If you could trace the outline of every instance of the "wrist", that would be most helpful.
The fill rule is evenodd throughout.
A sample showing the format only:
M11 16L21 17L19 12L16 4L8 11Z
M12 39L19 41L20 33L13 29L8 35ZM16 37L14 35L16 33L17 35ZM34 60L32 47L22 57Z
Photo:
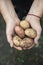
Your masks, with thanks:
M28 16L24 19L30 22L33 21L40 21L40 18L33 15L26 15Z
M37 15L33 14L28 14L28 15L36 17L40 19L41 17Z
M6 25L15 25L13 26L18 25L19 25L20 21L18 18L13 19L15 20L11 19L8 21L6 21Z
M28 14L32 14L37 16L41 18L42 14L42 9L38 10L36 6L36 11L35 8L31 9L30 10Z

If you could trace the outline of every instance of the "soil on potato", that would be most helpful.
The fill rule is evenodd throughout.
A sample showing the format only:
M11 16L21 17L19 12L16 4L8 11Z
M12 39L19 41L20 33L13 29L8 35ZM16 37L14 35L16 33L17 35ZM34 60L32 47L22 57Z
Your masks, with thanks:
M0 15L0 65L43 65L43 31L42 31L42 34L39 41L39 43L40 45L38 47L34 47L31 49L30 50L23 50L23 51L19 51L14 48L11 48L8 42L7 42L7 39L6 39L5 27L6 26L3 17ZM25 12L24 12L24 10L19 13L18 12L20 19L22 19L22 17L26 15L27 11L25 10ZM43 17L41 18L41 25L43 30ZM23 14L20 16L20 13ZM21 12L23 12L24 14L21 13ZM15 0L16 1L16 0ZM26 12L26 13L25 12Z

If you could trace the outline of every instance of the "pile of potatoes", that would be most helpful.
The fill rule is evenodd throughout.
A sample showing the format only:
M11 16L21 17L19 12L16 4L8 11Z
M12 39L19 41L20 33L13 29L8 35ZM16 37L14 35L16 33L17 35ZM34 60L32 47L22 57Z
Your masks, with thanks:
M29 49L33 47L34 45L34 38L35 38L37 34L35 30L33 29L32 28L28 22L24 20L20 22L20 25L15 27L15 31L16 35L13 37L13 41L14 45L18 46L19 48L19 46L23 48L27 48L26 49L28 48Z

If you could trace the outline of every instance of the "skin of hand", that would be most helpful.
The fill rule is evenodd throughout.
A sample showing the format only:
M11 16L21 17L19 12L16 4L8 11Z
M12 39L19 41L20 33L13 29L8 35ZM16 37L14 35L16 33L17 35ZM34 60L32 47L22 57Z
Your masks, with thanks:
M6 23L6 32L7 40L12 48L13 46L12 34L13 36L14 34L14 29L17 24L18 26L20 21L16 13L12 4L11 0L1 0L0 3L0 11ZM23 49L21 47L17 47L15 46L16 49L21 50Z
M34 41L36 45L37 47L38 45L38 41L41 35L42 28L41 27L40 22L40 18L30 15L28 15L29 14L33 14L41 17L43 13L43 8L42 4L43 0L34 0L34 1L31 7L29 12L28 13L27 15L25 20L29 22L32 28L36 30L37 34L36 39L35 37Z

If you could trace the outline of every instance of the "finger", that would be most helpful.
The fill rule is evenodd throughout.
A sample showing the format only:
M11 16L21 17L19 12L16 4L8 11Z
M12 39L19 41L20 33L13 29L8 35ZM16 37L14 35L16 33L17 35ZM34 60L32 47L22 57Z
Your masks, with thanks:
M22 50L22 48L20 47L12 46L18 50Z
M37 35L35 39L34 40L34 41L37 45L39 39L41 35L41 32L42 30L40 26L38 30L37 28Z

